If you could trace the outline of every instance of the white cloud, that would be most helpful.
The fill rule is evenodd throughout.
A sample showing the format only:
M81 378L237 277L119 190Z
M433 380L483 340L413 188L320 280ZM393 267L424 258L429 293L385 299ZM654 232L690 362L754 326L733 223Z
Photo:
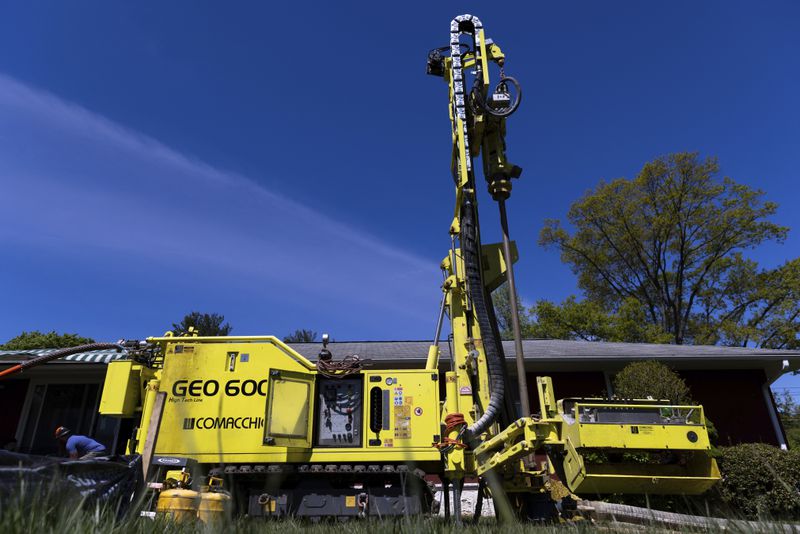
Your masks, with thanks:
M164 277L178 276L182 270L233 277L232 291L249 285L257 295L269 295L289 313L303 314L303 304L323 295L327 303L339 303L342 309L357 310L373 321L378 314L404 318L398 324L427 326L438 295L439 274L435 263L386 243L368 233L339 222L310 207L273 192L246 177L217 168L180 153L158 141L79 106L0 74L0 238L6 251L13 250L14 243L51 248L54 242L84 251L96 251L162 265ZM414 337L399 331L393 338Z

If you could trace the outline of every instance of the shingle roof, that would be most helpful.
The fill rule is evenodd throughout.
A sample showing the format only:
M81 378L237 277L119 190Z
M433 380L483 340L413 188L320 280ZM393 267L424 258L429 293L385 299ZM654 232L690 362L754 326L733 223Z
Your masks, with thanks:
M619 343L555 340L523 340L523 349L526 361L537 362L562 361L621 361L654 358L669 360L753 360L800 359L800 351L743 348L737 347ZM426 360L430 341L363 341L359 342L333 342L328 345L335 358L357 353L362 358L386 361L422 362ZM118 353L114 351L92 351L68 356L60 361L106 364L125 357L125 353ZM17 351L0 351L0 363L11 363L28 360L36 356L46 354L56 349L40 349ZM291 348L315 362L322 343L290 343ZM514 342L504 340L503 345L507 360L515 358ZM440 345L442 359L450 359L449 344L444 340Z
M523 350L526 360L533 361L564 360L625 360L655 358L662 359L752 359L800 358L800 351L743 348L738 347L646 344L642 343L618 343L560 340L523 340ZM374 341L372 342L332 342L328 346L336 358L351 354L357 354L361 357L379 360L426 360L430 341ZM315 360L319 351L322 347L322 343L293 343L291 348L310 359ZM513 341L503 341L503 347L507 359L515 359L515 349ZM447 342L440 342L441 358L450 358L449 347Z

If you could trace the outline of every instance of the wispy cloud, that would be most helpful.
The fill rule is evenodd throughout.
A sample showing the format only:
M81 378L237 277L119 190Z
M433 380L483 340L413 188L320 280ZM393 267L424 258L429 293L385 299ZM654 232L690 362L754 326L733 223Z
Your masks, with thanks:
M59 242L61 252L70 248L124 256L138 262L158 262L166 279L188 269L232 281L232 292L247 286L261 298L271 298L289 314L302 315L306 310L299 304L321 299L340 308L363 314L366 324L382 313L385 321L402 318L397 324L427 326L437 293L438 274L435 261L414 255L361 230L334 220L314 208L282 196L243 176L220 169L180 153L158 141L79 106L0 74L0 238L7 255L16 242L45 248ZM401 331L391 337L411 337Z

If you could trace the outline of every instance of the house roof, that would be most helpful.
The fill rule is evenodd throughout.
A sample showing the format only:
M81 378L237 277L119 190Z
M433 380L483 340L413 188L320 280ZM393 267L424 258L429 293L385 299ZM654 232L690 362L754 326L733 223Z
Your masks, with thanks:
M523 341L523 350L526 361L537 362L572 360L576 361L587 360L596 361L611 360L618 361L648 359L668 359L672 360L689 359L716 360L773 360L781 358L800 359L800 351L717 346L672 345L660 344L595 342L583 341L530 339ZM369 341L365 342L332 342L328 346L336 358L351 354L357 354L363 358L371 358L377 360L397 360L426 361L430 341ZM322 347L322 343L292 343L292 348L313 361ZM513 341L503 341L503 348L507 359L515 359L516 353ZM450 349L448 343L444 340L440 344L441 358L450 358Z
M620 362L645 359L719 361L773 361L785 359L791 360L793 369L800 365L800 351L716 346L671 345L553 340L523 340L523 349L526 362L592 362L615 361ZM333 342L328 345L335 358L353 354L379 361L416 363L426 361L430 341L361 341L357 342ZM104 364L126 357L125 353L102 350L73 354L59 361ZM39 349L16 351L0 351L0 364L9 364L28 360L51 352L56 349ZM322 343L290 343L291 347L307 358L315 360L322 347ZM513 341L504 341L503 348L507 359L515 359L515 350ZM442 341L440 345L442 361L451 358L448 342Z

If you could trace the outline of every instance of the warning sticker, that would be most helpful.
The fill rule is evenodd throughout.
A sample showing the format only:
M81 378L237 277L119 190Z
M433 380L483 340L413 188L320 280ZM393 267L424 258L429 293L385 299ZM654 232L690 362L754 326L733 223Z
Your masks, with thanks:
M355 508L356 506L356 497L354 496L349 495L345 496L345 506L351 508Z
M411 426L411 405L407 404L403 404L394 406L394 435L395 439L409 439L412 437Z
M460 394L464 395L471 394L472 394L472 390L470 386L464 386L460 388Z
M394 399L394 403L393 403L395 407L404 405L403 404L403 390L402 386L398 386L398 387L393 388Z

